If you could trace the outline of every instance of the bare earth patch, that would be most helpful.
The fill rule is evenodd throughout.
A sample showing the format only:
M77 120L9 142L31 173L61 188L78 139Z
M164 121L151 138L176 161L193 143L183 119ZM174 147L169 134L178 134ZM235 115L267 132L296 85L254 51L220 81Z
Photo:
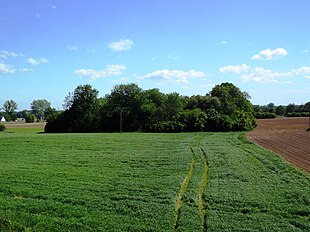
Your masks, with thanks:
M4 124L6 128L40 128L44 129L46 122L39 122L31 123L15 122L8 122Z
M305 117L301 118L288 118L266 119L261 119L256 121L258 125L256 129L251 132L247 134L247 138L257 143L265 148L273 151L280 154L288 161L294 164L304 170L310 173L310 131L306 131L309 126L309 118Z

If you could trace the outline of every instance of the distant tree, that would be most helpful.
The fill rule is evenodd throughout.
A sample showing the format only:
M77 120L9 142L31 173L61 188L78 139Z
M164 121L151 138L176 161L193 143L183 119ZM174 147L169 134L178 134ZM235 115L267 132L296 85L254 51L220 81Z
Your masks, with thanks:
M276 107L275 113L280 116L283 116L285 113L285 107L281 105L280 105Z
M296 112L297 106L294 104L289 104L286 108L286 114L294 112Z
M304 111L306 112L310 112L310 102L307 102L304 106Z
M12 100L8 100L3 104L3 108L5 112L5 115L4 115L7 121L12 121L16 120L17 116L16 112L14 111L16 110L18 106L16 102Z
M31 108L33 113L36 116L37 120L40 120L44 118L45 116L44 112L45 112L46 108L47 109L51 106L50 102L44 99L41 99L37 100L33 100L31 104Z
M62 105L64 110L66 110L70 108L72 104L73 98L73 93L71 92L70 91L66 97L65 96L64 103Z
M253 111L256 112L262 112L262 109L260 105L253 105Z
M30 112L26 110L24 110L21 112L21 116L25 119L26 123L31 123L35 122L36 118L36 116Z
M267 111L270 113L275 113L275 107L274 103L269 103L267 106Z

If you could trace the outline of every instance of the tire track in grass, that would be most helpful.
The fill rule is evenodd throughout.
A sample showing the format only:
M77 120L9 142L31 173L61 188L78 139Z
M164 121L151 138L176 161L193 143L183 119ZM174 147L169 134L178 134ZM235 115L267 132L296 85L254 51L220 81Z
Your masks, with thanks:
M203 160L204 168L201 178L201 180L199 188L199 197L198 202L199 202L198 206L200 214L203 230L203 231L207 231L208 228L206 220L206 189L208 182L208 174L209 170L207 157L206 153L201 146L200 149L202 153L203 157L202 155Z
M195 167L196 161L197 163L197 158L195 154L191 145L190 144L190 149L192 154L192 158L191 163L189 170L182 183L180 188L178 198L176 203L175 214L175 221L173 227L173 228L175 231L178 227L180 217L180 213L183 203L183 196L187 189Z

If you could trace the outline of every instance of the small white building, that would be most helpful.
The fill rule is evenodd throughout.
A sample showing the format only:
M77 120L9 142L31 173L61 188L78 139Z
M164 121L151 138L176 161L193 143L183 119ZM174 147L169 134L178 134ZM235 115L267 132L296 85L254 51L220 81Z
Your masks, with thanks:
M5 118L0 116L0 122L6 122Z

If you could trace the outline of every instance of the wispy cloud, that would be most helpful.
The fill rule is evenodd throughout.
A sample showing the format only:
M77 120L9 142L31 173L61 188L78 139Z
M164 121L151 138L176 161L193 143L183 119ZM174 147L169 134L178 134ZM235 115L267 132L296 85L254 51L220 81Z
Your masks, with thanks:
M78 47L74 46L67 46L67 49L70 50L76 51L79 50Z
M92 80L90 81L95 81L96 79L103 78L111 76L117 76L122 74L125 69L126 71L127 67L124 65L107 65L105 69L101 70L85 69L80 69L75 71L75 75L76 74L81 78L86 78Z
M207 75L203 72L194 70L185 71L179 70L169 70L165 69L163 70L159 70L139 77L139 79L146 80L146 79L153 80L164 80L170 83L187 84L189 83L189 79L196 78L202 78L206 76Z
M176 60L180 58L179 56L169 55L168 54L167 59L174 60Z
M129 50L134 46L134 42L132 40L128 39L121 39L121 40L108 44L108 48L116 52L124 51Z
M241 64L243 65L230 65L221 67L219 70L221 73L231 73L240 74L240 73L249 71L251 67L245 64Z
M259 67L254 67L256 68L252 69L250 73L242 75L242 80L246 82L251 81L267 83L271 82L276 83L274 82L279 82L278 78L289 77L293 77L293 73L291 72L278 72L263 68Z
M307 53L305 54L309 53L309 50L305 49L300 52L305 53Z
M286 49L282 48L278 48L273 50L269 49L263 50L251 57L253 58L250 59L255 60L273 60L282 57L286 56L288 53Z
M0 57L4 59L6 59L10 57L15 58L20 57L24 57L24 56L23 54L10 51L6 51L4 50L0 52Z
M244 82L248 82L251 81L264 83L275 82L279 82L281 78L289 78L304 75L305 78L310 75L310 67L306 66L301 67L296 69L293 69L289 71L281 72L271 70L260 67L255 67L253 68L244 64L242 65L238 65L234 66L230 65L228 66L224 66L219 69L220 73L224 73L241 74L241 78Z
M36 65L34 66L44 63L48 63L49 61L49 60L45 58L35 59L30 57L26 59L26 62L32 65Z
M310 79L310 75L305 75L306 80L307 79Z
M220 43L221 45L225 45L229 43L228 42L224 40L223 39Z
M34 72L34 70L29 68L22 68L18 70L23 73Z
M11 74L15 73L15 70L13 66L0 62L0 72L4 73L5 74Z

